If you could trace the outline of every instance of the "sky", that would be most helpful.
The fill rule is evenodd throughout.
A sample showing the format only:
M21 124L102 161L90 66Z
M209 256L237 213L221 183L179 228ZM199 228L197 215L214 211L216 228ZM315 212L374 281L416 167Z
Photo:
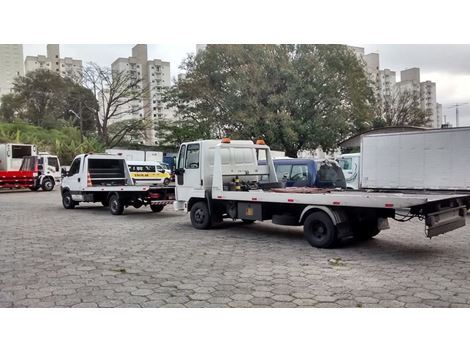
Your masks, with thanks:
M436 82L437 101L443 105L443 115L446 115L446 120L455 126L455 109L450 106L454 104L469 103L459 108L460 126L470 126L470 49L470 45L432 44L364 44L351 43L350 45L365 47L365 53L376 52L380 55L380 69L388 68L397 72L397 79L399 79L399 71L414 67L420 67L421 81L430 80ZM61 44L61 57L67 56L80 59L85 63L92 61L104 66L109 66L118 57L130 57L133 44L115 44L105 45L97 44L89 45L83 44L73 45ZM148 51L149 59L160 59L171 62L171 76L175 78L180 71L179 66L188 53L195 52L196 44L189 43L185 44L180 43L175 45L165 44L160 45L148 44ZM46 45L24 45L24 56L31 55L46 54Z

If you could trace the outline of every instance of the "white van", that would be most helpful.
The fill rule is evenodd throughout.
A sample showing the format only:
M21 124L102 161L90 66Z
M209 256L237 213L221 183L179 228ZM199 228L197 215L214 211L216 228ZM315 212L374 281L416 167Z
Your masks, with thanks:
M347 186L347 188L354 189L359 189L360 169L360 163L361 153L351 153L349 154L343 154L338 157L337 161L343 171Z
M130 173L131 177L136 185L150 185L161 184L168 185L171 181L171 174L164 170L161 165L157 162L153 161L127 161L128 168Z

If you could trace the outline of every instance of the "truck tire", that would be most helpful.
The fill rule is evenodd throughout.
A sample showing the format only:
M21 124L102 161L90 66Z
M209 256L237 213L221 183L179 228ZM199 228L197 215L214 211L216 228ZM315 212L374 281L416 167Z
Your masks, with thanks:
M211 219L208 208L206 202L201 201L194 204L191 209L190 215L192 226L197 229L208 229L211 225Z
M169 185L171 181L170 178L165 178L163 182L165 186L166 185Z
M77 202L73 201L71 194L69 191L64 191L62 195L62 202L65 209L74 209L77 204Z
M109 207L111 214L116 215L120 215L123 213L124 209L124 205L122 201L117 194L114 194L110 196L109 201Z
M333 223L330 217L325 213L321 211L317 211L312 213L308 215L304 223L304 235L307 240L311 246L319 248L331 248L337 243L337 239L336 228Z
M150 207L153 213L154 212L160 212L164 209L164 205L150 205Z
M54 188L55 184L53 180L49 177L45 177L42 182L41 187L43 191L52 191Z

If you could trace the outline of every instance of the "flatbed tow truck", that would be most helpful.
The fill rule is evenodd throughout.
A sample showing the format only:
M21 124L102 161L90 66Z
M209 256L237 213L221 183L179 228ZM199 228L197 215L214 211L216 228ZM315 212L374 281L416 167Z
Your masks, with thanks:
M126 207L131 206L138 208L149 205L153 212L161 212L166 205L174 203L174 186L152 185L141 186L135 185L131 177L124 157L116 155L88 153L76 156L68 172L64 172L61 184L62 203L65 209L73 209L82 202L100 202L103 206L108 207L113 215L121 215Z
M352 237L367 239L377 235L380 231L388 228L388 218L405 221L417 218L424 221L426 235L430 238L464 226L467 211L470 207L470 195L466 194L418 191L410 192L392 192L388 190L356 191L352 190L309 188L284 188L277 178L269 147L262 141L234 141L227 138L221 140L207 140L184 143L180 146L176 172L177 176L175 209L189 212L193 228L206 229L221 222L225 218L240 219L247 223L268 220L280 225L303 226L305 239L314 247L325 248L333 247L343 238ZM260 154L264 154L265 165L260 165Z

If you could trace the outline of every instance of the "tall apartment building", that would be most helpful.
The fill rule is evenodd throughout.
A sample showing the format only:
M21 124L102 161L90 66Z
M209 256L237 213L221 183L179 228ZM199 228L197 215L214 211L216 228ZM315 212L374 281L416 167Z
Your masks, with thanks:
M47 55L29 56L25 57L25 72L27 73L39 69L46 69L58 73L63 77L67 77L76 80L80 79L83 70L82 61L68 57L62 58L60 56L60 48L58 44L47 44Z
M122 119L141 118L146 118L152 122L150 127L145 133L146 137L144 142L147 144L155 144L155 132L154 123L160 119L171 118L171 111L164 108L162 101L162 95L165 89L171 86L171 82L170 63L158 59L148 60L147 44L138 44L132 48L132 56L127 58L119 58L113 62L111 67L113 71L123 72L127 72L142 80L142 88L146 94L140 102L132 102L133 106L125 106L122 108L128 111L138 110L137 112L127 115Z
M412 69L407 69L400 72L400 81L396 85L399 92L403 94L406 90L419 98L420 96L421 85L420 82L420 68L410 68Z
M24 75L23 56L23 46L20 44L0 44L0 97L11 92L13 86L13 82L16 77Z
M380 96L384 99L391 99L394 94L395 94L396 78L396 72L389 69L379 70L379 84Z
M380 59L378 53L373 53L365 54L364 48L360 47L348 46L346 47L353 52L356 56L364 65L366 71L371 81L377 95L379 95L380 91L380 65L379 63Z
M420 91L421 109L426 112L430 114L430 120L431 118L430 127L440 127L442 123L442 119L440 119L438 113L437 109L436 94L436 83L429 81L424 81L426 82L421 82L420 87Z

